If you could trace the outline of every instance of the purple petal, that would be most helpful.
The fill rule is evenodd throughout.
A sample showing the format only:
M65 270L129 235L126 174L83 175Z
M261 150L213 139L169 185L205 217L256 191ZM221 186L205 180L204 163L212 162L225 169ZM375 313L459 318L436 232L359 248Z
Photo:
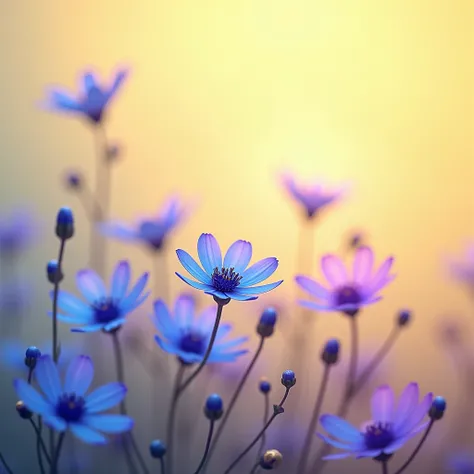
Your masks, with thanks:
M70 424L70 428L73 434L78 438L84 442L90 444L99 444L99 445L107 443L107 439L103 435L92 429L84 425L76 423L72 423L74 424Z
M385 448L384 447L383 452L387 454L391 454L393 453L399 449L406 443L408 439L407 437L402 437L404 438L398 438Z
M249 286L254 285L263 281L271 276L275 272L278 267L278 260L274 257L271 257L260 260L246 270L242 275L241 286Z
M352 425L346 421L339 417L332 415L324 415L320 417L320 423L322 427L326 430L328 434L345 442L349 444L359 443L363 438L362 434Z
M374 292L373 289L376 288L380 288L380 283L387 277L394 262L394 258L390 257L381 265L376 273L370 282L367 286L367 291Z
M433 397L433 393L428 393L423 399L420 404L413 411L410 416L407 420L404 426L399 426L399 433L400 435L408 433L416 427L425 417L427 415L432 403Z
M88 356L81 355L73 359L69 365L66 373L64 387L64 391L68 393L76 393L77 395L82 397L88 390L93 379L94 373L94 369L92 361Z
M175 300L174 315L177 324L181 327L187 327L191 326L194 318L195 306L195 301L193 297L185 294L180 296Z
M361 444L359 443L355 445L353 444L342 443L342 442L335 440L332 439L319 433L316 433L317 436L325 442L336 448L341 449L348 451L356 451L360 449L361 448Z
M49 95L50 102L48 103L49 107L53 106L53 107L66 110L67 111L80 112L82 111L82 107L74 97L70 94L64 91L58 90L50 90Z
M234 268L234 272L241 274L247 267L251 259L252 255L252 247L251 243L243 240L238 240L231 245L228 250L224 258L224 267L229 268Z
M208 291L214 291L214 290L213 286L206 284L194 281L176 272L176 275L182 280L186 283L194 288L201 290Z
M333 287L342 285L348 282L348 278L347 273L343 263L339 258L334 255L327 255L322 258L321 263L322 269L326 279Z
M83 90L85 94L86 96L90 90L95 87L96 87L97 81L95 76L93 72L88 71L83 74L83 79L82 77L83 83Z
M106 297L107 293L105 286L102 280L99 276L95 271L89 269L85 269L78 272L76 276L76 283L79 289L87 301L92 304Z
M394 429L396 433L399 428L403 426L410 417L412 413L416 408L418 404L419 394L419 388L417 383L409 383L406 387L400 396L396 412L394 418Z
M130 71L127 69L119 69L116 74L113 82L107 94L108 99L109 99L115 95L121 86L128 76Z
M47 398L52 404L56 404L61 392L61 384L57 368L52 359L49 355L43 355L38 359L35 370L36 381Z
M336 460L343 459L348 457L353 456L353 453L340 453L338 454L333 454L322 457L321 459L325 461L332 460Z
M111 383L102 386L96 389L85 398L86 403L85 407L88 414L95 414L109 409L119 404L124 398L127 392L127 388L124 384L116 382L117 383Z
M317 311L322 311L333 312L337 310L338 309L334 307L329 305L319 304L309 301L302 300L298 300L298 304L309 309Z
M122 300L121 305L124 307L130 307L135 304L136 301L140 296L148 283L149 275L148 273L144 273L137 281L135 285L131 290L129 294Z
M40 415L47 415L53 413L53 408L43 397L40 393L24 380L20 379L16 379L14 382L14 387L18 396L19 400L23 401L26 407L31 411Z
M392 389L387 385L383 385L376 390L373 395L371 401L371 407L372 419L376 422L392 422L393 418L394 406L394 394Z
M130 280L131 275L130 264L126 261L122 261L118 263L112 276L111 287L111 294L112 298L120 300L124 297L127 291Z
M357 250L354 260L353 267L353 280L357 283L363 285L367 282L371 275L373 264L374 258L373 251L368 247L362 247Z
M240 286L235 289L232 293L237 294L244 296L253 295L259 295L270 291L278 287L284 281L282 280L276 282L258 286L248 287L244 287Z
M206 284L211 284L211 279L210 275L206 274L194 259L186 252L183 250L179 249L175 251L180 262L183 266L188 272L188 273L199 281Z
M327 300L330 296L329 291L320 284L311 278L303 275L299 275L295 277L296 283L304 290L309 293L316 298Z
M218 242L212 234L203 234L198 238L197 248L199 257L202 265L208 275L212 275L215 268L222 268L222 257L220 248Z

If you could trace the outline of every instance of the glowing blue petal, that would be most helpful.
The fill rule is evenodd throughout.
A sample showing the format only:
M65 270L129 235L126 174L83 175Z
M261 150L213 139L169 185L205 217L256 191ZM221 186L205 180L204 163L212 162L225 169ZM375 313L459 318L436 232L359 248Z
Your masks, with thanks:
M97 87L97 81L93 72L85 72L83 76L83 89L86 95L87 95L90 90L95 87Z
M214 291L214 288L210 285L194 281L176 272L176 275L186 283L194 288L201 290Z
M221 269L222 265L222 257L220 248L218 242L212 234L201 234L198 240L197 247L199 257L202 265L208 275L212 275L215 268Z
M147 299L150 296L151 292L147 291L134 301L135 302L130 301L125 304L122 300L122 303L120 305L120 309L122 314L124 315L132 312L143 304Z
M248 287L244 287L240 286L233 291L233 293L237 293L243 296L254 295L259 295L270 291L274 289L280 285L284 281L282 280L279 281L259 286Z
M221 351L225 351L229 349L242 344L248 341L250 339L247 337L240 337L227 342L222 343L217 343L215 346L217 350Z
M127 416L114 414L105 414L103 415L90 415L83 418L83 423L89 427L95 430L110 434L116 434L131 430L134 424L133 419Z
M109 332L121 326L126 322L126 318L120 318L110 322L103 326L103 330Z
M92 361L88 356L82 355L74 358L70 363L66 373L64 385L64 392L69 393L75 393L79 396L83 396L89 388L94 376L94 369Z
M70 428L73 434L84 442L90 444L95 444L102 445L107 443L107 439L103 435L92 429L84 425L76 423L70 424Z
M71 332L78 333L85 333L96 332L104 328L104 324L100 323L102 324L93 324L85 326L79 328L75 328L71 329Z
M252 247L251 243L243 240L238 240L231 245L228 250L224 258L223 266L227 268L234 268L234 272L241 274L247 267L251 259L252 255Z
M345 443L335 440L332 439L319 433L316 433L318 437L328 444L332 445L334 447L348 451L357 451L364 447L363 445L360 441L358 444L354 444L349 442L345 442Z
M57 320L63 322L71 324L87 324L91 322L93 322L91 317L76 316L76 315L71 316L67 316L60 313L57 313ZM52 318L53 317L53 313L52 311L48 311L48 316Z
M78 103L76 99L69 94L64 91L56 90L50 90L50 106L57 109L61 110L77 112L82 112L82 105Z
M98 274L94 271L90 269L85 269L79 271L76 276L76 283L78 288L81 292L86 300L91 304L93 304L107 297L107 291L103 281Z
M107 223L102 223L97 225L98 230L104 235L109 237L116 238L120 240L129 241L137 240L139 236L138 237L137 231L120 222L111 222Z
M121 306L126 307L131 307L141 295L146 286L148 281L149 275L148 273L144 273L138 280L135 285L131 290L129 294L121 301Z
M23 401L26 407L32 412L41 415L47 415L53 413L53 409L52 405L47 402L40 393L24 380L20 379L16 379L14 382L14 386L19 400Z
M255 300L259 297L255 296L253 296L241 294L235 291L230 292L226 293L226 296L235 300L240 301L250 301Z
M58 307L65 312L75 316L81 318L85 319L90 317L92 313L92 310L89 305L88 305L73 295L67 292L59 290L58 295ZM53 290L49 293L52 301L54 295Z
M53 414L43 417L43 421L46 425L59 432L64 432L67 428L67 424L63 419L58 417Z
M125 81L129 74L129 70L127 69L120 69L116 74L113 82L111 86L106 95L107 95L107 100L109 100L116 94L123 83Z
M118 263L112 276L111 287L111 298L121 300L125 295L127 291L129 284L131 275L130 264L126 261L122 261Z
M263 281L271 276L275 272L278 267L278 260L274 257L270 257L259 261L247 269L242 275L241 286L249 286L254 285Z
M177 327L172 319L167 306L163 300L156 300L154 303L154 310L153 321L157 330L166 338L173 336L176 332Z
M188 272L188 273L199 281L206 284L211 284L211 278L210 274L206 274L194 259L186 252L184 250L178 249L176 251L179 261Z
M123 383L114 382L100 387L91 392L85 399L86 404L85 406L87 414L95 414L109 409L115 406L121 402L127 393L127 388Z
M61 384L59 374L57 368L52 359L49 355L42 355L37 361L35 370L36 380L41 389L50 403L55 404L61 394Z
M348 444L359 443L363 439L363 435L353 426L342 418L332 415L324 415L320 417L320 423L322 427L326 430L328 434L343 441Z
M190 327L193 321L195 309L195 300L191 295L183 294L176 299L174 309L174 317L177 324L181 327Z

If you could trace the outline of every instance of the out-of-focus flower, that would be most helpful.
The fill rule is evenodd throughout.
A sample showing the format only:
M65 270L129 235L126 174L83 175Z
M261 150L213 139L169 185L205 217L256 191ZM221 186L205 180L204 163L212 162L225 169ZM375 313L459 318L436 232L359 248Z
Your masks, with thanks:
M448 268L452 277L461 283L465 284L474 290L474 242L472 242L466 248L464 256L462 260L452 260L448 262Z
M302 306L321 311L335 311L349 313L355 313L362 307L377 302L383 298L377 294L396 277L389 274L394 260L393 257L387 258L375 273L373 273L374 256L371 247L363 247L358 249L355 255L352 274L347 271L342 261L336 255L327 255L322 258L321 263L323 273L329 285L328 289L308 276L297 275L295 279L300 287L318 300L318 302L304 301L298 301Z
M82 325L81 327L72 329L73 332L94 332L100 330L109 332L117 329L126 322L126 316L140 306L151 292L144 292L148 279L148 273L143 274L129 291L131 276L131 269L128 261L121 261L117 265L112 276L110 288L108 293L103 281L97 273L89 269L78 271L76 278L76 283L86 302L79 299L70 293L60 290L58 296L58 308L66 314L58 313L58 319L69 324ZM54 292L50 292L51 300L54 296Z
M224 301L231 299L242 301L255 300L261 294L272 290L281 284L283 280L268 284L258 286L254 286L270 277L278 267L278 261L274 256L264 259L247 268L252 256L252 244L246 241L239 240L233 243L229 248L223 260L219 244L212 234L203 234L198 238L197 249L202 268L185 250L177 249L177 256L183 266L198 282L176 273L178 277L191 286Z
M396 407L393 390L387 385L381 386L374 392L371 402L372 420L365 423L360 430L339 417L332 415L323 415L320 419L320 423L330 437L318 433L319 437L328 444L344 451L343 452L326 456L325 460L351 457L362 458L376 458L382 455L390 455L402 447L406 442L424 429L429 423L421 423L430 410L434 394L428 393L419 403L419 388L417 383L410 383L404 390Z
M200 363L203 359L209 343L216 315L216 306L209 307L196 318L195 311L195 299L188 295L182 295L177 298L172 313L162 300L155 301L153 321L160 334L154 337L157 343L164 351L175 355L185 363ZM241 345L248 340L247 336L228 340L224 340L232 329L232 324L221 324L218 330L216 340L208 360L209 363L226 362L233 362L249 350L237 349Z
M38 232L38 223L33 214L25 209L19 209L10 213L6 213L0 216L0 254L6 255L11 254L15 255L27 249L36 239Z
M49 90L47 94L47 98L41 105L50 111L68 113L78 116L84 116L94 123L100 123L103 119L106 108L119 90L129 73L129 69L120 69L115 72L111 85L101 85L97 74L89 71L83 74L81 81L80 89L76 97L67 92L62 88L58 87L54 87Z
M179 225L180 225L188 214L188 211L177 196L173 196L167 199L157 215L146 218L139 219L133 226L122 222L107 222L99 224L99 229L104 235L127 242L138 242L143 243L155 251L162 249L168 235Z
M323 208L341 199L346 192L346 188L340 188L335 190L327 189L325 187L321 182L317 181L308 184L300 182L290 173L284 173L281 177L281 181L284 187L291 197L297 201L304 209L308 218L312 218Z
M128 416L112 414L99 414L104 411L112 408L122 401L126 395L127 389L125 385L120 383L111 383L98 388L86 395L94 377L94 369L91 359L86 356L78 356L69 364L63 385L61 383L58 370L51 357L46 355L39 359L35 370L37 382L42 391L44 396L24 380L16 378L14 385L19 398L29 410L43 417L43 422L56 431L63 432L70 429L74 435L86 443L95 444L104 444L108 441L100 432L111 434L121 433L130 430L133 426L133 420Z
M453 454L449 457L446 463L446 470L447 474L474 474L474 454L466 452L461 452Z
M8 318L9 315L17 317L24 311L33 300L34 296L34 292L32 286L24 279L18 280L4 281L0 286L0 312L3 316Z

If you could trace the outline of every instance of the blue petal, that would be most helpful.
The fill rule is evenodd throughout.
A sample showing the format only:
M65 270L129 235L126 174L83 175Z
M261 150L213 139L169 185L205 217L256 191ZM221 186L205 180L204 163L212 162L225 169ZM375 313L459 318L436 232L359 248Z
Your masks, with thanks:
M348 457L353 456L353 453L339 453L337 454L333 454L322 457L321 459L325 461L343 459Z
M112 277L111 288L111 297L115 299L121 300L125 295L127 291L130 280L131 275L130 264L126 261L120 261L116 267Z
M105 324L91 324L93 325L89 325L78 328L75 328L71 329L71 332L78 333L85 333L96 332L103 329L104 325Z
M49 355L43 355L38 359L35 370L36 379L38 384L48 400L53 404L55 404L61 394L61 384L57 368L52 359Z
M125 315L132 312L143 304L147 299L150 296L151 292L147 291L134 301L129 301L125 304L123 301L120 305L120 310L123 316L124 315Z
M186 252L184 250L178 249L176 251L179 261L188 272L192 276L202 283L211 284L211 279L210 274L206 274L194 259Z
M46 425L59 432L64 432L67 428L67 424L63 419L58 417L53 414L43 417L43 421Z
M241 338L234 339L230 341L216 344L215 347L220 351L225 351L229 349L242 344L248 341L250 339L247 337L239 337Z
M319 433L316 433L316 435L328 444L332 445L334 447L348 451L356 451L360 450L361 446L363 447L359 442L357 445L345 443L335 440L332 439Z
M216 297L217 298L224 300L226 300L230 297L227 294L217 290L214 288L212 287L206 291L205 292L205 293Z
M304 290L316 298L327 300L330 296L330 292L315 280L309 277L303 275L299 275L295 277L296 283Z
M180 274L176 272L176 275L186 283L194 288L201 290L214 291L214 289L211 285L203 284L205 283L196 282L188 278L183 276Z
M83 76L83 81L84 91L86 95L87 95L89 91L95 87L96 87L97 82L95 76L92 72L85 72Z
M257 295L265 293L270 291L274 289L280 285L283 281L284 280L280 280L280 281L259 286L249 287L244 287L240 286L233 291L235 292L242 295Z
M110 237L116 238L120 240L131 241L138 240L139 236L136 230L129 227L127 225L120 222L110 222L108 223L102 223L97 225L98 230L104 235Z
M228 250L224 258L223 266L227 268L234 268L234 272L241 274L247 267L251 259L252 255L252 247L251 243L243 240L238 240L231 245Z
M92 361L89 356L81 355L74 358L69 365L66 373L64 387L64 392L69 393L75 393L79 396L83 396L89 388L94 376L94 369Z
M87 414L93 414L110 409L120 403L124 398L127 392L127 388L123 383L115 382L100 387L96 389L87 396L85 400L86 404L85 406Z
M89 303L93 304L107 297L107 292L103 281L98 274L94 271L90 269L85 269L79 271L76 276L76 283L78 288L81 292L84 297Z
M175 334L177 328L176 325L172 319L168 309L166 305L163 300L156 300L154 303L154 310L153 321L157 330L166 338Z
M131 430L134 424L133 419L127 416L114 414L105 414L103 415L92 415L84 417L83 421L85 425L95 430L110 434L116 434Z
M65 323L72 324L86 324L90 322L91 322L91 318L79 317L75 315L71 316L67 316L60 313L57 313L57 320ZM48 316L52 318L53 317L53 313L52 311L48 311Z
M196 330L201 332L203 334L210 334L213 328L216 319L217 309L216 305L205 308L195 322L193 326ZM226 327L228 325L224 325L224 332Z
M195 304L195 300L191 295L183 294L178 297L175 302L174 311L174 317L177 324L181 327L191 327L194 318Z
M202 265L204 269L208 275L212 275L215 268L222 268L222 257L220 248L218 242L212 234L204 234L199 237L197 245L198 254Z
M226 293L227 297L229 297L235 300L240 301L250 301L255 300L258 298L257 296L243 295L234 291Z
M135 285L131 290L129 294L121 301L121 306L126 307L131 307L141 295L146 286L148 281L149 275L148 273L144 273L138 280Z
M221 340L225 338L231 331L233 327L230 323L224 323L219 326L216 339L216 343ZM215 307L214 309L214 316L215 314ZM215 320L215 315L214 318ZM212 325L211 328L212 330Z
M324 415L320 417L320 424L328 433L330 435L343 441L347 443L358 443L363 439L363 435L353 426L349 423L341 418L337 416L331 415Z
M108 92L107 93L107 98L108 100L114 96L128 76L129 74L129 70L127 69L122 69L117 72L113 82Z
M159 347L164 351L170 354L176 354L178 353L180 349L174 344L170 342L165 341L157 335L155 335L155 340Z
M318 311L323 311L334 312L338 310L332 306L325 305L316 303L310 301L298 300L298 304L309 309L315 310Z
M83 107L79 104L77 100L68 93L58 90L51 90L49 96L50 94L50 101L52 106L56 108L61 109L68 111L81 112Z
M23 401L26 407L31 411L40 415L44 415L53 413L53 407L44 399L42 395L24 380L20 379L16 379L14 382L14 387L18 396L19 400Z
M65 312L75 316L82 319L86 319L91 317L92 311L91 307L73 295L67 292L63 291L58 291L58 307ZM53 293L51 290L50 295L51 299L53 299Z
M268 278L275 272L278 267L278 260L274 257L270 257L265 259L261 260L250 267L243 273L241 283L242 286L250 286L259 283Z
M213 350L208 360L209 363L235 362L240 356L245 354L249 352L248 350L235 351L227 353L221 353L223 352Z
M102 445L107 443L107 439L103 435L92 429L84 425L76 423L72 423L74 424L70 424L70 428L73 434L78 438L84 442L90 444L95 444Z
M109 332L121 326L126 323L126 318L120 318L107 323L104 327L103 325L103 330L107 332Z

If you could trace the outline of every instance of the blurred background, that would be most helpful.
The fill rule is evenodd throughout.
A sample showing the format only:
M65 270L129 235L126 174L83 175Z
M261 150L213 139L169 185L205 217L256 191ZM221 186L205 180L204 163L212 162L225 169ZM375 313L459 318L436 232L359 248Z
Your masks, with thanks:
M240 238L252 241L255 259L278 256L280 265L275 276L286 281L273 292L252 303L233 302L224 309L224 320L234 323L237 335L250 335L249 353L234 366L208 370L183 399L182 436L183 473L192 472L204 448L207 422L201 412L206 395L216 391L228 398L258 343L255 327L265 303L281 307L281 322L253 372L222 441L219 464L210 473L220 473L261 427L263 399L256 386L261 375L273 381L273 398L280 399L280 373L294 367L298 378L298 402L276 420L267 440L285 456L284 473L294 473L295 440L304 436L323 369L318 357L325 341L332 336L342 340L342 359L331 380L324 412L334 411L343 383L350 334L347 321L337 314L304 315L305 351L290 342L291 327L302 322L294 276L300 272L320 278L320 256L333 252L351 261L348 242L356 231L374 248L378 262L394 254L397 279L385 289L383 301L363 311L360 321L362 347L371 355L383 343L400 308L410 308L415 318L350 412L349 419L357 423L367 420L371 387L389 382L398 394L409 381L418 381L423 393L431 391L446 397L450 408L407 473L441 473L451 452L472 452L473 439L464 426L472 424L474 412L463 404L474 376L467 362L473 354L471 332L474 301L465 284L449 276L450 261L463 261L465 249L474 236L474 32L474 4L469 0L341 0L333 2L314 0L164 1L83 1L76 5L54 0L35 2L4 2L0 22L2 69L0 95L1 210L4 226L19 213L27 213L28 236L15 261L2 258L2 410L1 447L15 473L36 472L32 466L35 440L31 427L17 417L11 379L22 372L12 364L12 343L23 349L50 340L50 286L45 277L45 262L57 256L58 241L54 234L56 211L63 205L74 209L77 234L67 245L62 288L75 292L74 273L88 265L90 222L77 194L65 185L66 172L77 171L95 188L95 149L93 127L81 120L47 112L40 107L47 85L58 84L76 92L81 73L92 68L109 84L116 66L130 67L131 73L108 111L105 126L109 139L121 148L112 172L110 218L132 222L139 216L156 214L169 194L179 194L190 214L169 238L160 258L142 246L107 240L107 279L118 259L130 259L136 276L150 270L154 297L164 297L170 304L180 292L191 290L173 274L181 268L173 250L181 248L196 256L196 240L202 232L212 232L224 248ZM173 356L159 355L169 371L153 383L132 346L125 360L130 413L136 420L136 436L146 456L150 439L164 436L174 366ZM314 223L313 256L297 261L304 216L282 187L278 174L288 169L304 181L319 177L330 187L349 186L343 198L320 214ZM114 472L113 448L86 447L77 442L63 455L64 472ZM86 339L95 347L100 340L101 381L115 381L110 342L103 334L71 334L68 324L59 326L62 345L80 353ZM123 329L124 335L148 332L144 346L159 353L150 335L151 297ZM351 472L378 473L381 468L371 461L339 461L326 465L327 474ZM413 440L391 462L399 467L417 443ZM195 292L201 308L212 303L211 297ZM79 461L80 471L70 471L66 461L73 457ZM250 472L253 457L242 464L236 472ZM156 423L149 423L152 402L158 407ZM193 435L185 420L193 415ZM314 437L313 450L322 442Z

